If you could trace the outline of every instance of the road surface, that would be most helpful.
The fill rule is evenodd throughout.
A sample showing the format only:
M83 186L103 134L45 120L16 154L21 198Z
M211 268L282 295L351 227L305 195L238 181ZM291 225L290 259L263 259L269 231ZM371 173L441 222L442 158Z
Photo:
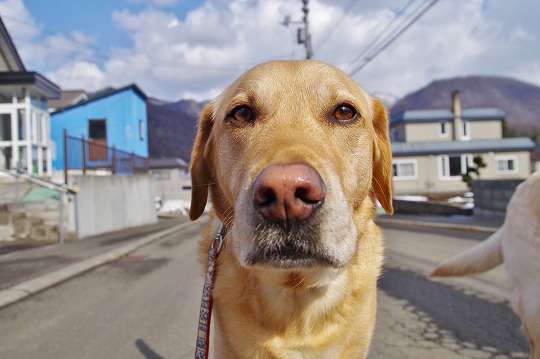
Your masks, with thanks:
M196 327L202 283L202 271L197 262L196 242L204 222L194 224L183 231L145 247L118 261L110 263L8 307L0 310L0 358L18 359L35 358L51 359L74 358L150 358L193 358ZM486 236L464 232L454 232L415 230L386 226L384 230L387 241L387 264L380 282L378 323L370 357L384 359L421 358L528 358L527 344L519 330L519 321L509 307L508 300L510 295L503 267L475 278L429 281L425 275L441 260L470 246Z

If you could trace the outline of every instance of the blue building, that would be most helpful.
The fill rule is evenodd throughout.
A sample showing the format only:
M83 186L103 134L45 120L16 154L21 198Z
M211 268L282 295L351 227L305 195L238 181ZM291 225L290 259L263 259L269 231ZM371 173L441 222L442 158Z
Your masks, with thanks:
M86 155L88 161L107 161L107 152L98 148L113 147L117 150L135 154L141 157L148 157L148 123L146 101L146 95L134 83L123 88L103 91L85 101L52 113L51 118L51 136L56 144L56 149L52 164L54 171L63 170L65 165L64 148L64 130L71 137L84 138L93 144Z

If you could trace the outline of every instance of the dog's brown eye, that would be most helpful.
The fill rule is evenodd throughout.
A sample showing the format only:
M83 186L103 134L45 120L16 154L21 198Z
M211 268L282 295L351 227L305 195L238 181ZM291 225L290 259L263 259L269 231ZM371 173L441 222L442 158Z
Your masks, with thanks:
M245 106L235 108L228 117L237 122L241 123L245 123L253 121L254 117L253 112L249 107Z
M333 115L336 120L341 121L348 121L354 119L357 115L357 111L352 106L344 104L342 104L337 107L334 111Z

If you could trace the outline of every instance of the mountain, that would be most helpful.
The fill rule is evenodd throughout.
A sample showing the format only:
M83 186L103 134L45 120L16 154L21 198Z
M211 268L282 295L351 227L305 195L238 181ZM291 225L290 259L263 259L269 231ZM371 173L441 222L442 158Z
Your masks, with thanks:
M539 145L535 152L535 156L540 156L540 96L540 87L510 78L485 76L467 76L433 81L425 87L409 94L395 103L390 112L392 116L397 116L407 110L438 109L452 109L452 92L459 89L462 108L472 108L493 107L502 109L506 114L506 136L524 136L531 137Z
M407 95L392 106L391 111L392 115L398 115L407 110L438 109L452 109L452 95L453 90L459 90L462 104L462 108L472 108L493 107L500 108L505 111L508 126L516 130L527 130L540 129L540 113L538 109L540 105L540 87L531 84L508 78L500 77L476 76L468 76L434 81L427 86Z
M380 99L387 108L390 108L395 105L395 104L399 99L398 97L392 94L388 93L387 93L378 92L369 94L376 98Z
M196 133L197 121L205 103L201 103L191 100L183 100L176 102L167 102L152 98L148 98L147 101L149 149L150 158L183 158L186 162L190 160L191 152Z
M500 108L506 112L507 129L506 134L510 136L528 136L536 140L539 145L536 151L536 156L540 157L540 87L527 83L504 77L470 76L438 80L434 81L425 87L409 94L397 101L392 96L385 94L376 95L389 105L395 102L390 111L392 116L398 115L406 110L429 109L450 109L452 105L451 93L455 90L460 90L462 108L495 107ZM189 162L194 139L196 134L196 126L198 118L205 104L189 100L183 100L176 102L168 102L151 98L147 100L148 115L149 147L150 158L162 158L179 157Z

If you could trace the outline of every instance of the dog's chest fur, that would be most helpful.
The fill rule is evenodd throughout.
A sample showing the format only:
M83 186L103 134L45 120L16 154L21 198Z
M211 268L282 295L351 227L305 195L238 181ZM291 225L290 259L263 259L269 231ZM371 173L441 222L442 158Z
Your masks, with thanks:
M364 358L373 333L365 327L370 327L375 320L376 306L376 284L383 258L383 247L380 229L370 220L365 224L361 236L370 236L370 242L360 240L357 255L347 267L335 272L334 278L327 278L329 284L323 288L309 288L309 283L320 279L314 272L305 276L301 273L282 275L276 274L275 284L280 283L280 287L269 286L238 264L227 247L227 240L217 263L217 275L214 293L214 318L215 330L214 334L215 358ZM201 245L201 253L207 248L203 241ZM208 235L208 241L214 236Z

